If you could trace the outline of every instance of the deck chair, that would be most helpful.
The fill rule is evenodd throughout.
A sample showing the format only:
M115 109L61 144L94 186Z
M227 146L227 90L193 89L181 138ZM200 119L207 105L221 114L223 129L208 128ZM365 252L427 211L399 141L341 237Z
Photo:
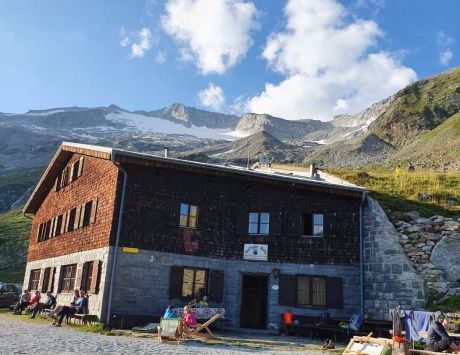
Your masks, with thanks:
M195 337L210 338L214 338L215 336L214 335L209 328L210 325L218 319L221 317L220 313L218 313L204 323L202 324L197 324L197 327L190 330L184 332L184 336ZM200 333L202 330L206 330L208 334L204 334Z
M157 327L158 331L158 342L161 343L163 338L176 340L179 343L182 339L182 333L180 329L180 318L161 318L159 327Z

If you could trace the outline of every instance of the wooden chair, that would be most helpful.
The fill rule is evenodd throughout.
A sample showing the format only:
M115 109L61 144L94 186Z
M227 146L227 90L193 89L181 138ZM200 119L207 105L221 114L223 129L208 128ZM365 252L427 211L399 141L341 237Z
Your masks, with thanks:
M178 344L182 339L182 332L180 328L180 318L161 318L159 327L157 327L158 331L158 343L162 342L163 338L176 340Z
M192 330L185 330L184 335L186 336L195 337L214 338L215 336L214 335L209 328L210 325L218 319L221 317L220 313L216 313L215 315L204 323L202 324L197 324L197 326L196 327L191 329ZM209 334L204 334L200 333L203 330L207 330L205 331Z

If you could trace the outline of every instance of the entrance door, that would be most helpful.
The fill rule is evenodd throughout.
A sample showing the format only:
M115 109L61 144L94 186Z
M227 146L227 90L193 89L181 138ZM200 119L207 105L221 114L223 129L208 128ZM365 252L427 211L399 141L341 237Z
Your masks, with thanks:
M265 329L267 320L267 298L268 276L252 275L243 275L241 300L240 323L240 327L245 328L252 328Z

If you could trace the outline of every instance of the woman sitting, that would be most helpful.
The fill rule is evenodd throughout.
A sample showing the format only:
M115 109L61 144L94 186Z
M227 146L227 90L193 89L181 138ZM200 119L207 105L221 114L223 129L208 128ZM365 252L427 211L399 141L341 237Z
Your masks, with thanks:
M190 309L189 306L185 306L183 310L183 315L181 319L181 326L183 330L187 332L190 328L195 328L198 326L195 315Z

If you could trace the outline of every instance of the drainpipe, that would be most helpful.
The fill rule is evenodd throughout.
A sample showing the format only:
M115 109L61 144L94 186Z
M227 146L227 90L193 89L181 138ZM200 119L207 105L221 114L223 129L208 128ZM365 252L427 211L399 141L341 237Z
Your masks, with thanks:
M364 253L363 232L363 206L365 202L366 198L366 191L363 191L359 209L359 230L360 252L360 313L364 318Z
M110 325L113 288L114 281L117 262L118 253L120 238L121 236L122 224L125 206L125 201L126 189L128 178L126 170L122 168L120 164L115 161L115 152L112 150L111 159L112 162L115 166L123 175L123 183L121 197L117 226L116 238L115 242L113 258L111 268L109 289L107 310L106 323Z

